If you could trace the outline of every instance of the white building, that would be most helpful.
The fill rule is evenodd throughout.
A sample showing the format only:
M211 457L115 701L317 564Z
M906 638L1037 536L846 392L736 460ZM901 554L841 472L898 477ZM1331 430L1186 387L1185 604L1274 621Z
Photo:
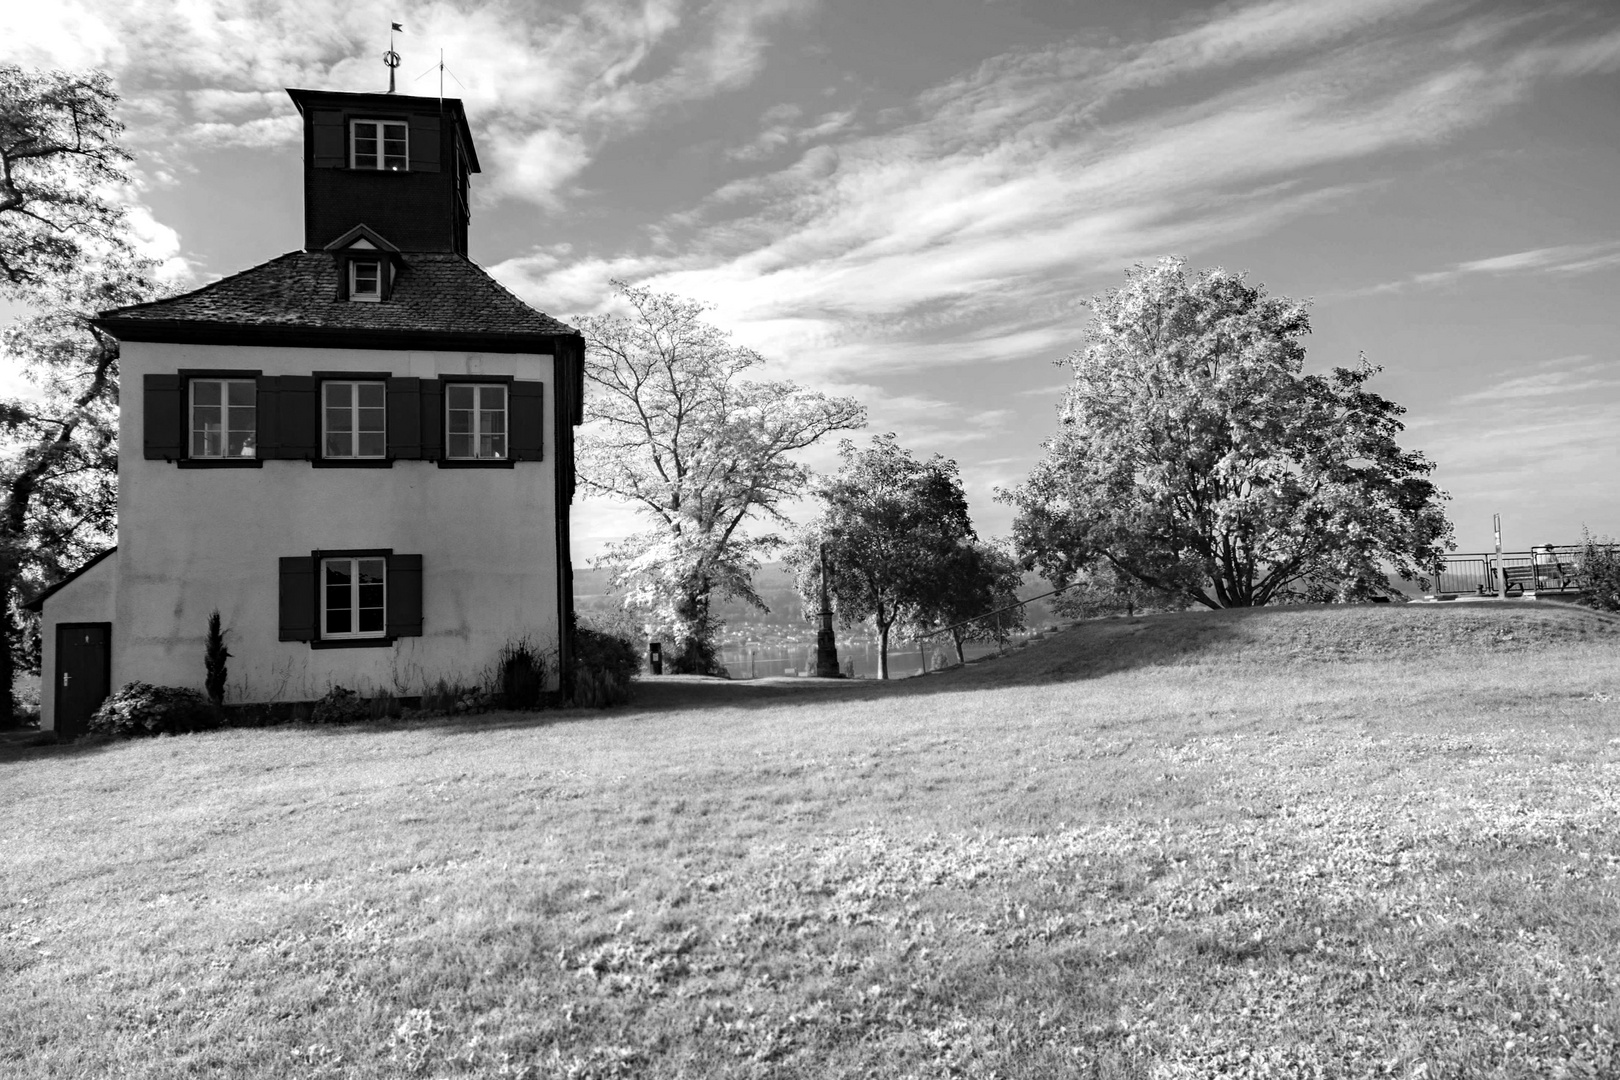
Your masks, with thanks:
M523 636L553 653L550 687L566 667L572 599L568 517L573 491L573 427L582 421L583 347L577 332L524 304L466 258L468 176L479 167L462 107L458 100L289 90L305 121L305 247L182 296L101 313L98 324L122 342L118 545L36 599L43 645L42 725L72 738L109 691L132 680L202 689L207 616L220 611L230 652L227 702L310 701L337 686L412 696L439 679L469 685L491 666L503 644Z

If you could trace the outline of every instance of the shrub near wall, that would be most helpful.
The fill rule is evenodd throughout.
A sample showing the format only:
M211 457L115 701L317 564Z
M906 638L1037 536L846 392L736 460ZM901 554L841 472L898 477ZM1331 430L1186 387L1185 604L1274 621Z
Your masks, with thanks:
M131 681L105 701L91 718L88 726L90 733L125 738L164 734L178 734L212 729L221 725L221 715L204 695L193 689L161 686Z
M585 707L606 707L628 701L631 695L631 682L640 670L639 650L628 638L576 624L573 631L574 657L574 705Z

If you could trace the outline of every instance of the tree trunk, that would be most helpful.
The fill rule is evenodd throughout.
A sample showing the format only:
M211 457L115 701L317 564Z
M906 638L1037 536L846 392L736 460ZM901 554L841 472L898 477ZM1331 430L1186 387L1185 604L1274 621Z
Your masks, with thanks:
M16 575L9 565L0 570L0 602L4 607L3 641L0 641L0 728L11 728L18 722L15 712L14 682L16 671L15 653L17 629L10 615L16 584ZM41 701L52 688L41 684Z
M963 646L963 636L960 632L953 631L952 636L959 665L965 665L965 656Z
M889 680L888 647L890 624L879 622L878 626L880 634L879 680Z

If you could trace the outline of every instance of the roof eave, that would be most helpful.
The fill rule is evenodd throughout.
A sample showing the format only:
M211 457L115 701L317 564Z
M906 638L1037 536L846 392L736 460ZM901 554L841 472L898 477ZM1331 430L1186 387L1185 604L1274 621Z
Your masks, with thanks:
M377 350L466 351L505 353L555 353L557 338L580 338L572 328L541 332L475 332L422 329L385 329L346 327L322 327L164 319L130 319L111 317L94 319L91 324L125 342L317 348L324 347Z
M72 583L102 561L116 552L117 548L116 544L97 554L59 581L45 589L35 597L23 604L24 609L38 613L42 611L44 603L52 596Z

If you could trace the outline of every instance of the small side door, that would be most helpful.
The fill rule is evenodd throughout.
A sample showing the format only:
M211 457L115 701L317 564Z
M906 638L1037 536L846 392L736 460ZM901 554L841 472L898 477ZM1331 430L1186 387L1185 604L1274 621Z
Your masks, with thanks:
M62 624L57 627L56 656L56 687L55 730L58 740L69 740L85 733L91 716L110 693L110 645L111 623L93 623L89 624Z

